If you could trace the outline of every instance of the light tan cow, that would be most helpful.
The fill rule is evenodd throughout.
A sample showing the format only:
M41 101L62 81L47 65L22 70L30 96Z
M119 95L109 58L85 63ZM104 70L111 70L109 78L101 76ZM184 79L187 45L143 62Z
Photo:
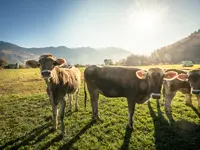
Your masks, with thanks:
M53 127L56 131L57 127L57 106L59 102L60 104L60 111L61 129L61 133L64 137L65 132L65 128L63 120L64 118L64 114L66 103L65 98L66 94L69 95L70 105L70 110L71 108L71 103L72 95L75 94L76 96L76 101L75 110L78 111L78 98L79 90L81 82L81 74L79 69L73 66L74 67L68 68L62 68L60 67L66 63L65 59L61 59L61 58L57 59L53 56L50 54L44 54L39 57L39 61L31 60L26 61L25 63L26 65L31 67L35 67L36 65L40 67L42 77L43 77L46 82L47 86L47 92L50 98L50 101L52 106L52 110L53 116L52 114L53 122Z
M190 70L187 72L183 70L177 69L168 69L168 71L174 71L178 73L177 77L174 79L169 81L165 80L163 83L163 95L165 103L165 110L167 114L171 114L171 103L177 92L178 91L179 91L183 94L185 94L186 102L185 104L191 106L192 104L192 94L196 95L196 97L198 101L198 107L200 107L200 70Z

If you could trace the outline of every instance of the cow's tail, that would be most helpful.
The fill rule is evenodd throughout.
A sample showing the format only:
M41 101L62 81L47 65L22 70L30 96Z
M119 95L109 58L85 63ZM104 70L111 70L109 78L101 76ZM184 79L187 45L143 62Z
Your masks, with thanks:
M163 81L163 86L162 91L163 97L163 101L165 104L165 90L166 86L165 88L166 84L166 81Z
M86 85L85 78L84 80L84 101L85 111L86 109L86 104L87 98Z

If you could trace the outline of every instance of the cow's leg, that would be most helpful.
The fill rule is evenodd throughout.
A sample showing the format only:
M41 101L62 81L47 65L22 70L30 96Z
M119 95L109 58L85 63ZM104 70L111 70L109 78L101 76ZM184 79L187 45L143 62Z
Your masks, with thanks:
M57 106L58 105L52 104L52 114L53 112L52 116L53 124L53 129L56 130L57 128L57 123L58 125L57 119L57 115L58 111Z
M165 101L165 82L164 82L162 91L163 97L163 104Z
M99 119L98 110L98 104L99 92L96 90L89 90L91 103L92 109L92 119Z
M176 92L173 92L169 94L165 94L165 109L166 113L171 114L171 104L172 100L176 94Z
M69 104L69 110L71 113L72 109L72 98L73 100L72 94L68 94Z
M53 93L51 92L49 92L50 100L52 108L52 115L53 125L53 129L56 130L57 128L57 123L58 125L57 120L57 115L58 111L57 106L54 101L53 97Z
M200 108L200 95L196 95L198 103L198 107Z
M46 90L47 94L50 98L49 100L51 105L51 96L51 95L49 91L49 88L47 86Z
M78 100L79 92L79 88L76 93L75 108L75 111L78 111Z
M192 94L188 94L188 92L185 96L186 100L186 103L185 104L189 106L193 105L192 104L192 99L191 101Z
M130 129L133 129L133 117L135 109L135 100L134 102L133 98L127 98L128 106L128 125Z
M61 99L60 104L60 116L61 126L61 130L60 128L62 136L64 136L65 132L64 119L64 115L66 103L65 99L63 99L65 98Z

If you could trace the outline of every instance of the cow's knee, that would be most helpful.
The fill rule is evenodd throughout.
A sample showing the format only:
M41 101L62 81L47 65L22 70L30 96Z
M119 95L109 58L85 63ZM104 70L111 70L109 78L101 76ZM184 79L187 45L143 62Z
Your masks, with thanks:
M171 102L170 104L167 100L165 103L165 111L167 114L171 114Z

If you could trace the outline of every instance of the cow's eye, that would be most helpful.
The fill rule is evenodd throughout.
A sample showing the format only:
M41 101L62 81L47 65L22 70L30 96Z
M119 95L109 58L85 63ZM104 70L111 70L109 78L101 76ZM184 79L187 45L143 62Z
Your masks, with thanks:
M52 63L54 64L52 65L58 65L56 61Z

